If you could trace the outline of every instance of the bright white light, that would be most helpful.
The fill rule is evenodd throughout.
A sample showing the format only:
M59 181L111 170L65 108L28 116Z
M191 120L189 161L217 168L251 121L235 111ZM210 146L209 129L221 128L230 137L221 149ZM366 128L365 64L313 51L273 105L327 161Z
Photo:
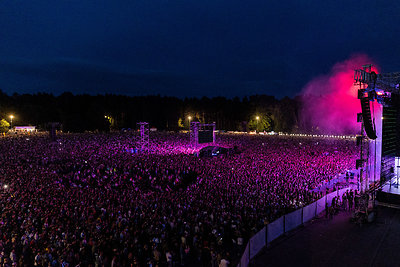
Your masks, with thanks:
M3 187L4 187L5 190L6 188L7 190L8 186L6 183Z

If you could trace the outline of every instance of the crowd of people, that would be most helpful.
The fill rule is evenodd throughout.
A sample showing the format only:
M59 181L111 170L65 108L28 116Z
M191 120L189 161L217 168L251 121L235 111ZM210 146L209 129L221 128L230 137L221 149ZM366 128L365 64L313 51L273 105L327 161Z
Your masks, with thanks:
M357 209L360 205L360 196L361 196L358 191L358 190L349 189L341 196L336 196L332 199L331 203L326 202L325 207L325 217L328 218L332 219L334 215L338 214L340 210L348 211L352 211Z
M257 136L226 134L218 136L217 144L227 147L238 147L241 153L211 158L200 158L193 155L189 145L188 135L172 133L152 133L148 152L131 153L136 144L134 134L127 133L87 134L63 134L58 136L57 142L51 142L46 135L7 137L0 138L0 198L0 266L222 266L228 266L249 238L265 225L284 214L306 205L321 197L322 193L310 191L348 169L354 168L357 151L355 141L347 139L276 136Z

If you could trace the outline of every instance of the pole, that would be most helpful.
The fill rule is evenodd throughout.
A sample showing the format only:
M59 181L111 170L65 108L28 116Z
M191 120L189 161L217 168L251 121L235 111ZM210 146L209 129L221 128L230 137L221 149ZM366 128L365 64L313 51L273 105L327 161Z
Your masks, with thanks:
M215 145L215 141L216 135L215 133L216 129L216 125L214 121L212 125L213 131L213 145Z
M256 127L256 132L257 134L259 120L259 116L256 116L256 122L257 120Z
M361 187L360 190L362 194L364 190L363 185L363 154L363 138L364 140L363 132L364 124L365 123L361 122L361 136L360 153L361 164L360 173L360 178L359 183Z
M370 145L371 141L369 140L368 139L367 146L367 170L365 180L365 191L368 192L369 190L369 186L371 175L371 171L370 150Z
M257 134L258 126L258 118L257 120L256 128L256 132Z
M376 181L377 167L377 154L376 156L377 150L377 141L375 138L374 143L374 188L375 186Z
M191 126L190 124L191 122L191 116L188 116L189 132L189 137L190 135L190 134L191 128L190 130Z

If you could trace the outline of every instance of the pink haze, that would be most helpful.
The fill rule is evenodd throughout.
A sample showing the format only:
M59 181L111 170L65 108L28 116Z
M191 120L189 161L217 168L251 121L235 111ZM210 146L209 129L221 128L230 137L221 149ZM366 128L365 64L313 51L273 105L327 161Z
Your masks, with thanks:
M356 120L356 114L361 111L360 101L357 98L357 91L359 87L353 83L354 70L360 68L366 64L373 64L371 59L365 55L355 55L342 62L336 63L332 68L329 74L317 77L308 83L302 90L302 121L312 125L317 132L329 134L355 134L359 132L360 127ZM372 69L377 72L376 65Z

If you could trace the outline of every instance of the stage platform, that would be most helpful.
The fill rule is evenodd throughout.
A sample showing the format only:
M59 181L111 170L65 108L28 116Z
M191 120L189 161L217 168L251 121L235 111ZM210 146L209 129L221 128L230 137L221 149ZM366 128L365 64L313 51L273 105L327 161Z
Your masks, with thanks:
M398 180L394 179L390 181L392 182L387 182L381 189L377 191L377 199L379 203L392 205L397 206L400 208L400 185L397 184L397 181Z

